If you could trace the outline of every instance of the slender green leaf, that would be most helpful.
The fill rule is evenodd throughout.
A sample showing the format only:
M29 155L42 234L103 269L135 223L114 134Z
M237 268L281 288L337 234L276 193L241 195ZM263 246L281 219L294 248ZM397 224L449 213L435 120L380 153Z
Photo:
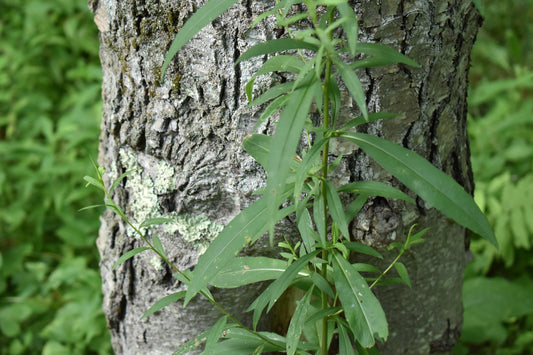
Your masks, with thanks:
M163 81L164 75L171 61L179 50L196 34L204 27L210 23L239 0L209 0L189 18L185 24L180 30L174 39L170 48L165 58L161 71L161 81Z
M299 73L300 69L305 65L301 58L293 56L287 55L277 55L267 60L257 71L255 75L257 76L266 74L272 72L286 72Z
M309 151L308 150L298 167L296 174L295 180L294 199L298 205L299 198L303 190L304 183L320 158L320 154L324 145L329 141L329 138L324 138L315 142Z
M314 230L312 221L308 210L305 207L299 217L297 225L304 245L308 253L309 253L315 250L314 246L316 242L320 240L319 236Z
M497 241L486 218L473 199L457 182L416 153L384 139L360 133L343 133L342 137L354 142L385 169L427 202L461 225L473 231L497 246Z
M83 180L84 179L87 183L87 186L91 185L105 192L106 190L104 185L102 181L96 179L90 176L84 176Z
M406 56L402 54L395 49L378 43L358 43L357 48L357 52L367 54L373 56L376 64L372 66L378 66L395 64L400 63L409 65L416 68L420 68L421 67L418 63ZM357 62L351 67L354 69L358 66Z
M286 350L287 355L293 355L295 354L299 344L302 331L304 327L308 311L310 299L314 288L312 286L306 293L303 298L299 300L297 306L291 319L287 333L287 337Z
M368 119L364 119L366 118L362 116L359 116L351 120L342 126L339 130L340 131L344 131L356 126L376 121L382 119L387 119L397 117L400 115L393 113L377 112L379 113L369 113L368 115Z
M185 305L203 288L214 279L217 274L224 268L243 247L249 243L253 243L267 231L269 226L267 221L264 216L267 205L267 200L263 197L244 210L231 221L214 240L210 245L205 253L201 255L194 270L194 276L189 284L185 301ZM295 210L294 208L289 207L277 212L276 219L282 219Z
M273 99L279 96L287 93L291 91L294 86L294 82L285 82L287 83L282 83L272 87L247 105L252 106L260 105Z
M180 346L172 355L183 355L187 354L201 346L210 336L212 329L213 328L209 328L209 329L196 336ZM225 329L226 333L229 330L233 331L235 326L233 325L227 325Z
M253 89L256 78L256 76L253 76L248 82L245 87L245 91L248 101L251 102L253 98Z
M342 203L338 195L335 187L327 179L322 182L325 184L328 204L331 216L339 229L346 239L350 239L350 235L348 229L348 225L345 217L344 210Z
M269 221L269 228L272 234L274 224L277 222L276 216L276 212L280 204L283 202L282 198L283 187L289 172L291 163L296 153L296 149L299 143L304 124L312 101L314 91L316 85L320 85L318 80L313 77L310 83L294 91L282 113L276 129L271 147L271 152L268 161L268 166L267 173L268 175L265 193L267 200L267 211L266 216Z
M166 254L164 250L164 248L158 236L154 234L154 235L152 239L152 243L154 247L154 248L158 253L166 258Z
M358 31L357 18L355 13L352 7L346 2L342 2L337 5L338 11L343 18L348 19L342 25L348 41L348 47L351 55L354 56L356 52L357 41L358 37Z
M96 205L92 205L84 207L78 210L78 212L80 212L91 209L103 207L107 207L106 206L105 204L98 204Z
M261 165L266 168L268 162L268 158L270 153L270 149L272 141L272 137L267 135L261 134L253 134L248 136L247 136L243 142L243 146L246 151Z
M127 171L120 175L113 183L110 189L109 188L109 193L113 192L117 185L126 177L137 170L138 169L134 169Z
M280 277L270 284L256 300L248 307L247 312L252 310L254 311L253 320L254 328L255 328L264 309L268 303L267 313L287 288L292 284L293 280L297 277L300 271L321 251L317 250L300 258L290 265Z
M129 251L121 256L113 266L113 269L117 267L124 262L134 256L146 250L152 249L149 247L139 247Z
M341 322L337 322L339 333L339 354L348 355L356 355L353 344L352 343L349 336L349 333L345 327Z
M143 315L140 319L141 320L149 316L167 306L176 302L184 297L186 293L186 291L178 291L180 292L173 293L164 297L153 304Z
M359 194L354 201L351 202L350 205L346 208L345 213L346 223L350 223L360 211L361 210L368 199L369 196L365 194Z
M298 49L306 49L316 51L319 49L316 45L312 44L299 40L287 38L282 38L280 39L275 39L260 43L254 46L249 49L238 58L235 64L237 64L242 61L247 60L254 57L275 53L287 50Z
M404 264L400 262L396 262L395 265L394 265L401 279L411 288L411 284L407 269L406 268Z
M374 337L378 337L381 339L386 339L388 335L388 327L385 314L378 300L372 293L363 277L356 271L352 265L337 252L334 251L332 256L333 266L333 276L338 295L345 312L345 316L352 332L359 343L365 347L372 347L375 343Z
M339 307L328 307L330 308L321 309L310 315L309 316L306 320L307 323L310 323L318 321L323 319L323 318L331 316L336 313L341 313L343 308Z
M338 192L346 192L376 196L399 199L412 203L416 203L413 199L398 189L384 183L375 181L359 181L351 183L342 186L338 188Z
M223 335L224 330L226 330L226 325L228 317L227 316L223 316L212 326L211 331L207 340L203 353L203 355L216 354L217 352L218 341Z
M321 274L316 272L312 272L311 275L311 279L314 285L316 285L318 289L319 289L324 292L329 296L332 298L336 298L335 297L334 293L329 283Z
M139 227L140 228L145 228L153 225L157 225L174 222L174 219L161 217L157 217L159 218L151 218L147 219L140 224Z
M220 288L228 288L239 287L248 284L267 280L276 279L287 269L287 262L283 260L264 257L242 257L233 259L231 263L220 271L215 277L212 282L213 285Z
M340 59L334 56L333 61L339 72L341 76L343 81L357 104L360 110L363 117L368 121L368 114L365 95L360 81L352 68L351 68Z
M372 256L382 259L383 259L383 256L373 248L365 244L358 242L345 242L344 245L349 249L355 252Z
M254 129L257 129L262 123L276 112L285 105L290 97L290 95L284 95L279 97L278 97L271 102L261 115L258 121L254 127Z

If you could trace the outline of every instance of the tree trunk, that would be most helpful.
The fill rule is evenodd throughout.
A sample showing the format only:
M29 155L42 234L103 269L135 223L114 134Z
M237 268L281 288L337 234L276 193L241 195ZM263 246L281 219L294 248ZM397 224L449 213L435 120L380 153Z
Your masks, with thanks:
M241 147L242 139L252 131L260 113L245 106L244 86L262 59L234 66L234 60L245 50L258 41L277 37L278 32L271 21L249 30L250 23L264 8L272 5L270 1L242 1L197 35L172 62L163 82L159 80L162 63L174 35L203 1L91 0L90 5L100 32L104 101L99 163L106 168L108 183L129 169L138 169L117 186L113 198L135 222L148 217L166 216L176 218L176 224L156 229L169 256L182 269L194 266L198 256L226 223L253 200L252 192L263 184L265 175ZM481 19L470 0L361 0L353 2L360 19L360 40L379 42L396 48L421 64L421 70L399 65L359 72L366 91L370 111L402 113L399 118L371 124L367 130L414 150L451 175L469 191L473 191L466 131L466 94L470 51ZM459 336L462 319L461 288L467 253L465 230L447 219L419 199L416 206L375 197L352 223L353 237L380 248L404 237L412 224L430 228L425 243L417 245L403 259L410 273L412 289L402 285L381 287L377 293L385 308L391 332L389 341L381 347L383 354L415 354L444 353L450 351ZM105 301L104 306L116 354L170 354L182 343L205 329L220 316L208 303L198 299L184 309L178 302L141 321L141 316L156 300L184 288L152 253L142 253L115 269L111 268L118 256L142 244L118 217L108 211L103 215L98 243ZM331 154L344 154L338 181L379 180L399 186L384 170L354 147L338 145ZM242 319L248 318L243 312L260 290L256 286L237 290L214 291L217 298ZM281 307L262 323L263 328L283 328L286 307ZM259 243L246 253L271 253L266 243ZM346 99L345 117L355 114L350 102ZM271 81L264 79L258 86L267 87ZM260 128L265 131L273 128L270 122Z

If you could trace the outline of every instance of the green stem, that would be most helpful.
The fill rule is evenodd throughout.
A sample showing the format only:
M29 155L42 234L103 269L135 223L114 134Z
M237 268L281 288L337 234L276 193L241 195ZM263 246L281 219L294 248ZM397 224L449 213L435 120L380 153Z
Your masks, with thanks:
M330 86L332 67L332 61L328 56L326 63L325 74L323 88L323 98L324 102L323 107L323 127L327 133L330 128ZM321 192L323 197L324 225L323 234L327 240L328 223L328 205L326 184L323 182L321 188ZM328 336L328 317L324 317L322 320L322 340L321 349L322 355L328 355L328 344L327 340ZM322 152L322 176L327 181L328 173L329 139L325 145ZM325 245L323 246L322 257L327 262L322 265L322 275L326 281L327 279L328 251ZM321 305L322 309L326 309L329 307L328 302L328 296L323 290L321 293ZM331 11L329 18L330 23L334 20L333 11Z
M323 89L324 95L323 94L324 102L324 111L323 126L326 130L330 128L330 113L329 115L330 103L329 92L332 63L329 58L326 63L326 68L324 85ZM324 216L324 235L327 236L328 224L327 225L328 217L328 206L326 184L323 182L321 187L324 207L323 206ZM328 332L328 317L324 317L322 320L322 354L326 355L328 352L327 336ZM322 152L322 177L327 180L328 170L329 141L325 145ZM328 308L328 295L323 291L321 292L322 304L321 303L322 309ZM323 247L322 256L323 260L328 260L328 251L325 245ZM322 275L327 281L327 262L322 267Z

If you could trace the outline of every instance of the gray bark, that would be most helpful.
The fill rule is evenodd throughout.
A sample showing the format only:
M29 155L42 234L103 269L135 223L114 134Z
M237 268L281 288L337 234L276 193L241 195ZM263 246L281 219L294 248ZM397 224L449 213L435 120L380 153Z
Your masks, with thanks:
M189 268L224 224L252 201L251 192L263 184L264 174L240 146L243 138L251 132L260 113L245 107L244 85L263 59L234 67L234 60L255 42L276 37L276 30L270 22L249 31L251 20L272 2L266 1L242 1L197 35L173 61L163 82L159 81L161 66L173 36L202 1L194 0L168 1L112 0L91 0L90 5L100 32L104 101L99 163L107 168L108 183L128 169L139 169L116 188L113 199L138 223L147 217L167 216L176 218L176 224L156 229L170 257L180 268ZM467 81L470 51L481 19L470 0L362 0L353 2L360 19L360 36L362 40L376 41L396 48L421 64L421 70L399 65L360 72L371 111L400 112L400 118L372 124L367 130L414 150L451 175L469 191L473 189L465 124ZM389 341L381 347L384 354L423 354L448 352L459 337L462 319L461 288L467 252L465 231L419 200L416 206L379 198L370 201L352 224L353 237L380 248L403 238L412 224L431 228L425 243L415 246L404 258L413 286L383 286L377 293L385 308L391 331ZM105 310L116 354L169 354L180 344L207 328L220 315L203 300L195 300L185 309L178 303L140 321L142 315L157 299L184 288L151 253L140 254L116 269L110 269L119 256L142 244L116 215L105 212L97 244L100 251ZM343 181L376 179L400 186L393 178L356 148L339 144L331 154L345 154L337 180ZM255 286L242 290L214 291L217 298L242 319L249 317L242 312L261 289ZM284 327L287 307L279 307L261 326L278 330ZM246 253L271 253L265 243L259 243ZM345 117L356 115L355 105L346 97ZM264 78L258 85L266 88L272 82ZM259 128L264 131L272 129L269 122ZM290 233L291 228L288 224L283 232Z

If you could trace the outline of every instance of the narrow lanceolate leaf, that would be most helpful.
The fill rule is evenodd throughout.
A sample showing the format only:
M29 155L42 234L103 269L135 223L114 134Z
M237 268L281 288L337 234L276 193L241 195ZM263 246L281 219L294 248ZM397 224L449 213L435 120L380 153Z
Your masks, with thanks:
M269 304L267 311L268 312L285 290L289 287L300 272L320 251L317 250L300 258L290 265L282 275L269 285L257 299L251 304L247 310L248 311L254 310L253 320L254 328L255 328L265 307Z
M113 269L132 257L146 250L152 249L149 247L138 247L122 255L113 266Z
M291 319L287 333L287 337L286 350L287 355L294 355L298 347L300 341L300 337L303 329L306 322L306 318L308 311L309 307L309 303L313 290L312 286L306 293L302 299L298 301L298 304Z
M299 73L300 69L305 65L301 58L295 56L287 55L277 55L267 60L257 71L255 75L257 76L262 75L273 72L286 72Z
M357 43L357 52L371 55L375 61L373 66L389 65L394 64L400 63L409 65L419 69L421 67L418 63L406 56L402 54L393 48L377 43ZM354 65L358 67L357 62L351 67L355 70Z
M291 162L294 158L308 112L311 105L315 88L320 82L310 77L310 82L306 85L301 87L293 92L286 106L281 114L273 139L271 147L271 151L268 159L267 182L265 193L267 200L267 212L266 217L269 221L269 228L272 232L274 224L277 222L276 216L276 212L279 206L282 202L283 187L290 170Z
M411 287L411 284L407 269L406 268L404 264L400 262L398 262L394 265L401 279L410 287Z
M352 97L353 97L359 108L363 117L368 121L368 114L367 110L366 99L361 83L358 77L352 68L351 68L338 57L334 57L333 61L338 70L341 77Z
M292 90L294 86L294 82L291 81L277 85L269 89L254 100L248 104L249 106L253 106L262 104L280 96L280 95L285 94Z
M380 196L382 197L399 199L412 203L416 203L413 199L398 189L384 183L375 181L359 181L351 183L342 186L337 190L340 192L346 192L360 194L364 194L372 196Z
M356 355L353 344L352 343L349 336L349 333L345 327L340 321L336 324L338 325L339 335L339 354L348 355Z
M212 326L210 334L207 340L205 348L202 354L207 355L212 354L216 354L216 349L218 340L222 337L223 333L226 328L227 316L223 316Z
M215 278L215 277L227 264L231 262L238 252L246 245L254 242L266 232L268 228L268 222L264 217L267 205L266 198L263 197L244 210L231 221L214 240L210 245L205 253L201 255L194 270L192 279L188 285L187 295L185 301L185 305L202 289ZM276 218L282 219L295 210L292 208L288 207L277 212Z
M102 181L96 179L90 176L84 176L83 180L84 179L87 183L86 187L87 186L91 185L105 192L106 190L104 185Z
M272 137L267 135L261 134L253 134L246 137L243 142L243 146L246 151L261 165L266 168L271 147Z
M337 225L337 226L346 239L350 239L350 235L348 231L348 224L346 220L342 203L339 197L335 188L327 179L323 181L326 187L327 198L328 204L330 211L331 216L333 220Z
M165 257L166 259L166 254L164 250L164 248L158 236L156 235L154 235L152 239L152 243L154 248L160 255Z
M388 335L388 327L385 314L379 302L372 292L364 279L354 268L339 252L333 252L333 276L338 295L345 312L345 317L356 340L364 347L372 347L375 343L375 337L382 339L386 339Z
M276 53L282 51L296 49L307 49L316 51L318 48L316 45L305 42L301 40L292 39L288 38L282 38L268 41L260 43L254 46L249 49L238 58L235 64L237 64L242 61L247 60L254 57L261 56L268 54Z
M141 320L158 311L167 306L176 302L181 299L185 296L186 291L180 291L166 296L154 303L143 315L140 319Z
M276 279L287 269L287 262L283 260L264 257L241 257L235 259L219 273L215 277L211 284L220 288L230 288L239 287L247 284L274 279Z
M170 218L159 217L157 218L151 218L147 219L140 224L142 225L139 225L139 228L143 228L148 227L154 225L159 225L161 224L174 222L174 220Z
M357 19L356 15L352 7L346 2L343 2L339 4L338 3L337 8L342 17L348 19L348 21L343 22L342 26L347 38L348 42L348 48L352 56L354 56L356 52L357 40L358 36Z
M393 175L406 186L417 194L428 203L461 225L473 231L497 246L497 242L492 230L486 218L472 198L457 182L416 153L384 139L361 133L344 133L340 136L355 143L386 170Z
M161 71L161 81L162 81L166 70L170 62L179 50L196 34L204 27L210 23L239 0L210 0L194 13L180 30L176 36L165 58Z
M136 171L138 169L133 169L128 171L127 171L117 178L113 183L110 189L109 190L110 195L111 193L116 187L120 182L121 181L127 176Z

